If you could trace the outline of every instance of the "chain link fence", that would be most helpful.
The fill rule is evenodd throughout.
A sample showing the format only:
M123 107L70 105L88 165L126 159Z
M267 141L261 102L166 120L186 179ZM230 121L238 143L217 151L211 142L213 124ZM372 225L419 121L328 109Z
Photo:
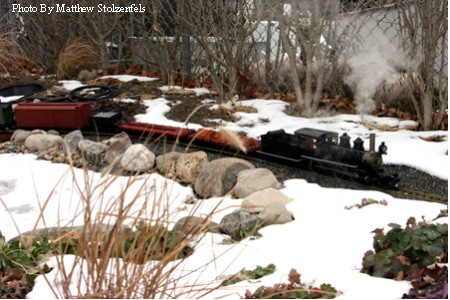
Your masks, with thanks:
M174 72L181 71L187 77L192 76L196 79L212 76L229 90L235 90L238 83L234 82L239 76L231 73L241 73L250 78L262 88L272 92L294 92L294 79L299 79L304 89L307 63L312 63L313 74L310 80L315 81L315 77L323 76L323 87L333 93L345 93L344 83L352 88L354 93L358 89L356 80L364 79L377 87L383 83L392 84L406 69L416 67L421 63L422 57L412 54L412 47L416 50L423 45L408 45L409 37L404 35L402 24L402 12L396 0L331 1L320 0L318 5L319 15L314 20L311 10L311 3L316 1L303 0L291 1L249 0L219 1L201 1L185 0L175 1L162 0L147 2L151 12L141 24L147 25L136 32L146 32L134 41L134 62L144 63L151 68L159 68L166 78L176 76ZM436 81L442 71L447 79L447 51L443 50L435 59ZM444 41L440 40L435 47L447 47L447 34ZM315 27L313 39L308 32L313 20ZM366 85L359 87L360 93L371 88ZM290 57L288 48L292 48L295 57ZM292 77L293 70L297 71L297 78Z

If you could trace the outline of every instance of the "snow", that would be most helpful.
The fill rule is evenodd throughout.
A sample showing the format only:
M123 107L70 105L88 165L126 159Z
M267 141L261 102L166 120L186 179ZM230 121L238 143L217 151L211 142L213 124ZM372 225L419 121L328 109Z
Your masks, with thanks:
M294 200L286 205L295 218L293 222L282 225L271 225L260 230L262 237L254 240L248 238L236 244L222 244L225 235L208 233L197 245L193 255L184 260L180 274L185 270L198 270L191 276L181 279L180 283L201 283L212 286L220 281L221 276L234 274L244 268L249 270L272 263L276 265L276 272L255 282L245 281L216 290L208 298L241 298L247 289L254 291L258 287L287 281L287 275L293 267L301 274L302 282L316 286L327 282L343 293L337 299L390 299L399 298L411 288L410 282L376 278L359 272L364 254L368 250L372 250L373 230L377 228L389 229L388 223L397 223L404 226L409 217L432 221L446 205L396 198L379 191L370 191L324 188L300 178L285 181L281 191ZM22 232L46 226L84 225L83 204L80 200L80 191L91 190L93 194L93 217L104 211L112 212L117 209L115 200L127 184L128 177L114 177L90 171L86 173L79 169L71 170L67 165L38 160L34 154L1 154L0 159L0 229L7 240ZM447 131L421 132L404 129L416 124L391 118L380 118L369 116L341 115L310 119L289 116L283 113L286 103L276 100L248 100L241 104L256 107L259 113L237 113L240 118L236 123L224 122L223 126L233 131L242 131L255 138L268 131L282 128L291 133L299 128L310 127L335 131L340 134L347 132L352 138L361 137L368 146L369 133L376 133L377 145L384 140L388 147L388 153L384 158L384 162L403 164L414 167L448 181L448 142L428 142L421 139L433 135L449 136ZM127 204L135 201L133 214L143 213L139 208L156 200L166 204L173 222L186 215L204 216L218 206L211 220L219 223L221 218L238 207L242 200L226 197L203 200L196 199L195 204L185 204L186 197L196 197L191 187L182 185L156 174L140 176L127 190L124 197ZM148 107L147 113L136 116L137 121L199 129L199 124L185 124L168 119L164 116L170 109L165 98L144 102ZM56 269L46 275L48 282L40 275L33 290L27 297L33 299L52 299L56 297L48 283L55 289L61 288ZM364 198L387 201L388 205L370 205L360 209L344 209L359 202ZM394 131L370 130L368 125L381 125L391 127ZM71 267L74 257L68 255L63 258L66 265ZM64 82L65 86L77 86L78 82ZM449 223L447 218L441 218L433 222ZM51 258L47 264L57 266L55 259ZM185 298L197 298L195 294L186 294ZM108 188L94 189L99 186Z
M15 101L23 97L23 95L17 95L13 96L5 97L0 96L0 103L6 103Z
M100 78L111 78L118 79L124 82L128 82L133 80L137 80L141 82L144 82L160 80L158 78L141 76L127 75L107 75Z

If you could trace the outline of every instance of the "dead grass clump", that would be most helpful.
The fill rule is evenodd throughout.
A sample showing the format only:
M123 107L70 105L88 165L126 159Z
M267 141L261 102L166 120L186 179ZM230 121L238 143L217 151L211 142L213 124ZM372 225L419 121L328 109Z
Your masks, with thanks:
M217 207L213 208L208 216L204 216L204 221L186 231L169 230L168 225L174 222L170 212L174 209L176 194L170 181L161 180L158 184L150 177L137 174L129 176L122 176L123 170L94 180L95 175L86 168L79 170L71 166L70 171L63 176L55 188L69 179L74 192L80 199L80 203L74 214L74 220L61 221L56 228L57 234L51 234L56 227L48 228L48 235L51 239L52 249L56 249L54 256L48 257L57 270L53 275L43 275L56 297L67 298L123 298L127 299L136 298L152 299L157 298L184 298L188 296L201 297L218 288L220 283L198 283L198 268L185 268L185 258L189 257L207 232L207 228L212 215L216 212ZM37 224L40 220L44 221L44 213L53 196L53 191L44 202ZM78 218L84 219L84 225L73 227L71 222ZM215 257L210 261L206 260L199 268L203 269L215 261ZM114 184L122 187L116 192L108 191ZM192 215L200 207L194 206L191 211ZM76 229L67 232L67 226ZM41 274L47 273L40 269ZM33 237L36 228L31 233Z
M30 74L39 72L41 69L37 63L26 55L25 52L19 44L14 41L4 38L0 38L0 74L2 73L7 76L30 75Z
M74 42L63 49L59 56L57 68L57 77L61 79L71 79L76 78L81 70L87 70L91 71L97 68L97 55L94 47L90 44L82 42Z

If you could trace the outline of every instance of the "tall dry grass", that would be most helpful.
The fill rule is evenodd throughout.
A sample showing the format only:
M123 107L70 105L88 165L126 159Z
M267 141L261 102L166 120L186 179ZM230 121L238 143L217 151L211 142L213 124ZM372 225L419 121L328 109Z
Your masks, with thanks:
M7 76L24 76L29 75L33 73L41 72L40 66L32 59L28 56L19 44L15 41L5 38L0 37L0 74Z
M163 179L163 184L157 185L153 177L148 174L130 174L121 169L114 173L96 173L88 169L87 164L81 169L73 166L70 153L68 153L70 168L58 181L48 197L40 205L41 212L29 237L30 239L38 235L37 224L46 224L46 233L50 236L57 253L49 259L56 270L48 274L40 270L55 296L59 298L110 298L201 298L222 286L222 281L213 279L209 281L199 280L202 271L224 254L214 254L212 259L207 259L195 269L186 266L186 261L207 233L210 220L219 209L220 203L208 213L202 215L204 222L188 228L183 228L182 233L176 233L167 229L176 221L172 214L179 204L174 202L173 181ZM51 227L50 222L45 219L51 203L58 193L58 188L70 181L72 193L79 202L72 220L60 220L56 227ZM189 215L195 215L201 207L201 200L190 210ZM80 223L83 219L84 226L72 226ZM121 189L115 190L118 185ZM224 275L220 273L217 278ZM114 192L109 191L114 188Z
M97 68L97 64L98 56L94 46L88 43L82 42L73 42L64 48L59 55L57 67L57 77L60 79L76 79L80 71L85 70L91 71Z

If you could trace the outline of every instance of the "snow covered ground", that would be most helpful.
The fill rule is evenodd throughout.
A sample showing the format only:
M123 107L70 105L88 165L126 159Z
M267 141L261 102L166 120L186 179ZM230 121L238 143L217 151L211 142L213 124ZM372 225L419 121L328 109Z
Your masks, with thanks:
M223 297L231 299L242 297L247 289L253 291L260 286L286 282L289 271L294 268L301 274L302 282L317 286L323 283L329 283L342 293L339 299L390 299L399 298L411 288L409 282L375 278L359 272L364 252L372 249L373 235L372 231L377 228L389 229L388 223L397 223L404 226L410 216L418 219L433 220L446 205L394 198L382 192L324 188L299 178L286 181L281 191L294 199L287 207L295 217L295 221L282 225L273 225L261 229L262 238L254 240L246 239L235 245L222 244L223 235L208 233L195 249L194 254L186 259L183 267L187 270L198 270L197 275L183 280L200 283L217 283L220 276L233 274L244 268L249 270L272 263L276 265L276 272L255 282L244 281L215 291L208 298ZM343 115L311 119L292 117L282 113L286 103L276 100L252 100L242 101L244 105L256 107L259 113L238 113L241 119L235 123L223 123L224 127L234 131L245 131L250 137L256 137L268 131L283 128L290 133L301 127L311 127L343 133L347 132L353 139L360 136L368 148L369 133L376 133L377 144L384 140L388 147L388 153L384 158L385 162L412 166L448 181L448 142L428 142L422 139L433 135L449 136L447 131L419 132L401 129L414 125L409 121L369 116ZM81 169L71 173L67 165L51 163L39 160L33 155L2 154L0 158L0 229L7 240L22 232L46 226L82 225L80 198L74 187L74 180L83 186L85 175ZM220 222L221 218L239 206L242 200L228 198L199 200L194 204L185 204L186 197L195 197L192 188L170 181L156 174L142 176L128 191L126 197L131 199L138 194L143 183L152 188L152 193L163 193L163 199L170 203L171 219L176 220L191 213L196 206L195 216L205 215L219 202L219 208L212 221ZM164 97L145 102L148 107L148 113L136 117L138 121L170 125L183 125L168 119L163 115L170 109ZM99 198L96 208L99 212L112 202L128 180L120 176ZM40 277L28 298L51 299L56 297L44 279ZM360 209L344 209L360 202L364 198L387 201L387 205L370 205ZM90 186L103 185L106 178L97 173L88 172ZM399 128L395 131L368 130L374 124ZM138 204L161 198L155 194L151 197L138 195ZM58 280L53 281L56 269L47 275L54 287L58 288ZM448 218L440 218L434 222L447 223ZM202 267L208 261L216 262ZM75 88L78 83L68 82ZM195 124L190 124L194 129L199 127ZM188 299L196 295L185 295ZM39 218L42 209L43 217Z

